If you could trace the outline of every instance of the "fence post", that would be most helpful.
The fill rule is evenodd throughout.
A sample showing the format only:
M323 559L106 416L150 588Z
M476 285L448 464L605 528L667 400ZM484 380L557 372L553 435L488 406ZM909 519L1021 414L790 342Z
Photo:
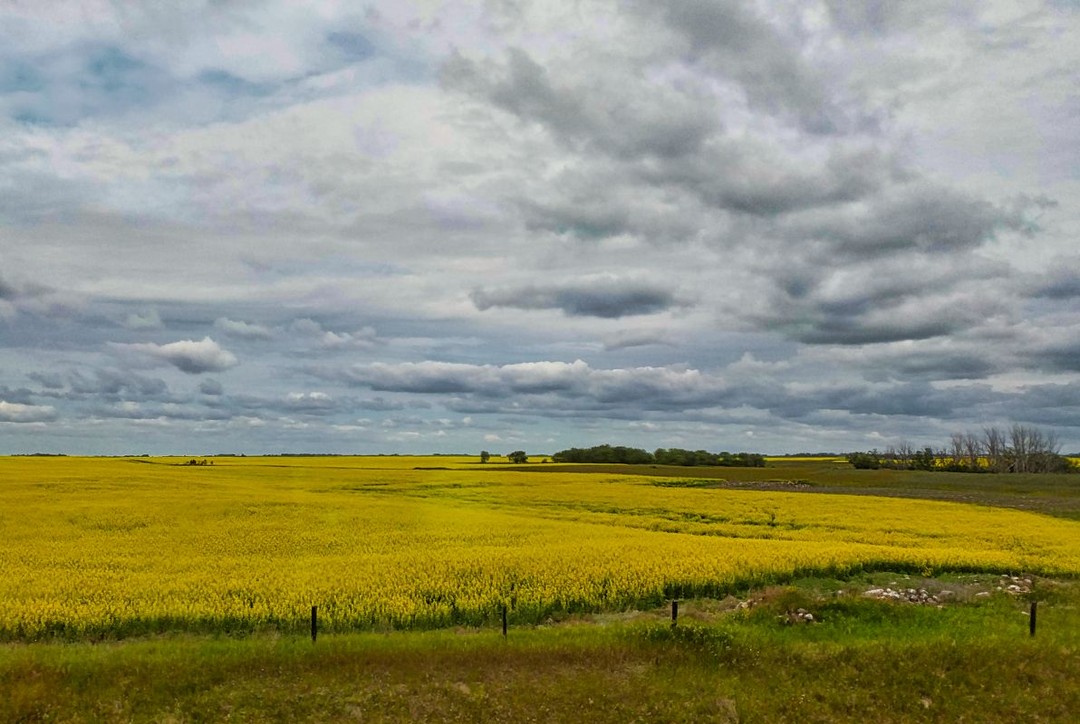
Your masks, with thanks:
M507 635L507 617L508 615L507 606L504 602L501 607L501 616L502 636L505 638Z
M1037 615L1037 601L1032 600L1030 606L1029 631L1029 636L1034 637L1036 633Z
M678 609L679 603L677 599L673 599L671 609L671 624L672 628L677 627Z
M317 618L317 606L313 605L311 608L311 638L313 643L315 643L317 636L318 619Z

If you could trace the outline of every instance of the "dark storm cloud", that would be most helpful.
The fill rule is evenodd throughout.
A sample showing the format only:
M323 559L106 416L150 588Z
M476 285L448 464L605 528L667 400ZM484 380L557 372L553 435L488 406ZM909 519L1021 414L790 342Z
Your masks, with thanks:
M931 338L944 335L966 326L970 321L960 317L936 319L921 319L917 320L899 319L884 323L871 324L849 317L831 317L809 324L801 329L796 328L791 335L800 341L809 344L825 344L858 345L884 343L902 340L915 340Z
M919 182L894 186L854 207L842 206L785 220L786 232L791 238L813 239L822 242L831 254L855 259L881 257L914 249L920 253L941 254L971 250L992 239L1001 230L1023 231L1028 229L1023 208L998 207L983 200L926 182Z
M452 55L443 68L443 81L448 87L481 97L524 121L540 123L558 139L572 147L581 146L618 157L661 156L682 156L695 151L717 127L717 119L703 98L676 92L659 85L651 86L652 93L626 94L621 86L625 69L618 69L618 75L605 77L603 69L571 81L562 76L557 80L524 50L514 48L509 51L505 64L479 64L459 54Z
M794 211L855 201L870 194L890 181L898 172L890 158L877 149L832 147L824 161L808 161L772 140L745 138L721 138L695 157L640 165L635 172L647 184L669 184L693 194L710 207L765 218L777 217Z
M36 395L33 391L27 388L11 388L6 386L0 385L0 399L10 402L31 405L34 403Z
M482 311L495 307L507 307L525 310L558 309L570 316L588 316L606 318L653 314L668 310L680 304L672 292L654 285L631 280L611 278L601 278L594 280L584 280L561 285L534 285L475 290L470 297L478 309Z
M831 97L835 90L828 87L820 73L798 53L800 30L759 14L753 5L732 0L663 0L659 2L645 0L634 4L647 20L657 19L682 42L668 52L688 58L699 66L737 82L753 105L768 111L790 117L803 129L812 133L835 133L873 124L872 118L849 113Z
M42 387L48 390L62 390L65 386L64 377L57 373L32 372L27 375L30 379L35 381L42 385Z
M999 263L962 255L938 260L913 251L894 253L884 267L880 261L864 260L841 265L831 264L824 259L814 264L818 250L812 248L806 258L793 257L791 267L773 272L764 267L759 270L765 291L758 306L750 306L744 315L756 323L808 344L856 345L879 344L904 340L921 340L973 330L994 315L1009 313L1010 307L1002 291L1011 288L1009 269Z
M201 394L211 396L219 396L224 394L224 387L219 381L212 379L206 379L201 382L198 389Z
M1047 274L1034 279L1029 283L1028 288L1032 296L1052 300L1071 300L1080 298L1080 263L1075 260L1060 260L1057 266Z

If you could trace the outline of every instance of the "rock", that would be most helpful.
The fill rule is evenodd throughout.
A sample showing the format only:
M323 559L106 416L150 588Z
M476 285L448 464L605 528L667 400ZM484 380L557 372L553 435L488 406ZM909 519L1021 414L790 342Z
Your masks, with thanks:
M990 592L986 591L982 591L975 594L975 597L980 597L978 598L987 597L991 596Z
M884 589L878 588L873 588L875 589L870 589L863 593L864 596L879 596L884 593Z

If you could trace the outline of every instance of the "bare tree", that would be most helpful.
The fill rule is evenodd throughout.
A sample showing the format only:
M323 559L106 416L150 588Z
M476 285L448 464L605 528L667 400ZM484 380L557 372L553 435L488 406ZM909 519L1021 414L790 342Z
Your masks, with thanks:
M1006 434L998 428L990 426L983 429L983 447L987 458L988 468L993 472L1006 472L1008 465L1006 458L1007 448Z
M954 469L958 469L962 468L964 464L965 440L965 434L957 432L952 434L950 438L950 446L949 450L950 464Z
M1009 433L1009 456L1012 461L1012 471L1020 473L1025 473L1029 471L1033 445L1036 441L1032 438L1038 433L1034 429L1020 424L1013 424Z
M897 454L901 467L906 470L913 467L914 448L908 441L904 440L899 445L897 449Z
M963 445L967 464L970 470L977 471L981 467L982 447L981 441L977 435L969 432L964 434Z

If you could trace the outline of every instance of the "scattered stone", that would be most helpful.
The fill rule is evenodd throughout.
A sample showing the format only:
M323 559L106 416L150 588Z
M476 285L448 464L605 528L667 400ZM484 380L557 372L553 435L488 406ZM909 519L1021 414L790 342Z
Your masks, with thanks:
M869 589L863 593L864 596L881 600L890 600L901 601L916 604L936 605L940 602L938 597L930 593L925 589L919 589L909 588L897 590L888 587L883 589L879 588Z
M784 615L780 617L781 622L788 625L803 624L810 624L815 622L815 617L805 609L800 608L793 612L789 611Z

